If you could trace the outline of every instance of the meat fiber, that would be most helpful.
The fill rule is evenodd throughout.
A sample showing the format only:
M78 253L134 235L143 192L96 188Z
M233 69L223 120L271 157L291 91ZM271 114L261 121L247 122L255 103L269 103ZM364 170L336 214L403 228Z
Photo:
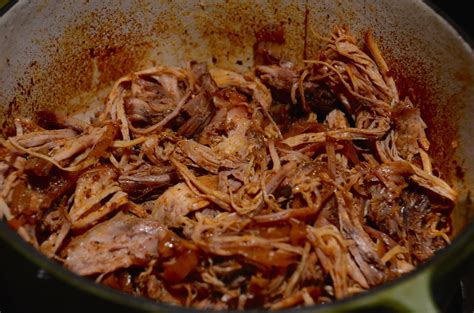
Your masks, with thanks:
M82 235L76 237L69 243L65 249L66 258L64 263L65 267L81 275L89 275L101 273L109 273L118 269L127 268L133 265L141 265L146 264L150 259L158 257L157 246L160 239L164 237L165 231L163 227L159 222L148 219L142 219L129 215L119 213L114 217L94 227Z
M407 98L401 100L393 77L372 34L368 31L362 44L344 28L335 27L322 51L299 65L284 59L284 25L272 24L256 32L254 51L255 66L245 73L194 62L185 67L159 65L126 75L115 82L102 109L88 122L41 111L35 120L16 118L14 135L0 141L0 216L23 238L43 253L77 274L128 293L175 305L206 309L281 309L322 304L359 294L409 272L449 244L451 231L450 213L458 198L457 192L439 174L431 158L427 127L415 105Z

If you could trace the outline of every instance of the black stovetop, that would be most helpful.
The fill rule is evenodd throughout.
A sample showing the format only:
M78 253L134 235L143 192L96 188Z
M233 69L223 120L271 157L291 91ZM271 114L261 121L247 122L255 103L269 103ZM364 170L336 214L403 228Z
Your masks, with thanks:
M93 298L75 288L53 278L46 273L12 251L0 241L0 313L29 312L27 313L42 312L86 312L91 309L92 312L114 310L104 301ZM444 309L446 313L474 313L474 257L465 266L464 275L457 286L449 296L451 305ZM471 1L455 1L437 0L432 2L457 24L461 27L468 36L474 39L474 19L472 18Z

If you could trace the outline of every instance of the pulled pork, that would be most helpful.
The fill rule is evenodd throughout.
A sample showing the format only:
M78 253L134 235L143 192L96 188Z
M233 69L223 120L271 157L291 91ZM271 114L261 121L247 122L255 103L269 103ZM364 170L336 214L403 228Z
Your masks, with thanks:
M54 123L36 123L25 119L15 121L17 134L0 142L0 215L27 241L77 274L90 277L111 287L171 304L211 309L276 309L326 303L362 292L406 273L448 244L450 210L457 200L457 193L433 171L424 123L417 108L407 99L400 99L396 85L372 35L368 33L362 48L344 28L336 27L325 50L315 59L298 66L271 56L271 64L257 66L246 75L196 63L187 68L159 66L126 75L115 83L103 109L90 123L46 113Z

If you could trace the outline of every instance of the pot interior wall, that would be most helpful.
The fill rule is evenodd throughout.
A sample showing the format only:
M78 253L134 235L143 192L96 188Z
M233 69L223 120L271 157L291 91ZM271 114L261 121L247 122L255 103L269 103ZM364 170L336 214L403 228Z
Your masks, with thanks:
M48 109L77 115L103 102L111 83L120 76L147 66L160 63L184 66L191 60L203 61L230 69L243 70L252 65L255 31L270 23L283 25L285 32L285 57L297 62L314 57L335 24L347 25L360 39L367 30L372 30L395 76L402 96L408 96L421 109L422 115L429 127L429 135L432 145L430 149L441 176L447 179L461 191L460 205L456 208L453 217L456 234L474 214L467 198L474 174L472 142L474 106L470 105L474 100L474 61L472 50L447 23L421 1L351 1L347 0L291 1L153 1L62 1L20 1L0 19L0 29L3 37L0 46L0 104L3 133L9 134L12 118L18 116L32 116L35 110Z

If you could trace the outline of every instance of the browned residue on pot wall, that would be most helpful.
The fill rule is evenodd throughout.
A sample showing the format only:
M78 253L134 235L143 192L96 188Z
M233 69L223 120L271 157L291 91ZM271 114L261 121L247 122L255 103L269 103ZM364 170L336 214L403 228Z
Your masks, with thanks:
M7 116L28 115L39 109L48 108L70 113L85 110L92 102L103 101L104 93L99 94L103 99L94 99L95 95L121 76L149 64L149 59L162 60L155 50L161 43L160 38L185 57L193 55L193 50L206 46L206 51L201 60L228 68L243 69L252 62L251 50L255 42L255 32L268 23L281 23L285 29L285 42L283 46L287 58L297 61L314 56L321 46L321 41L314 32L311 26L318 22L313 19L314 12L302 5L295 3L272 2L267 4L233 1L207 6L204 2L196 5L195 10L180 10L177 4L171 4L171 9L153 18L153 23L145 25L138 12L149 12L148 6L138 0L131 12L125 13L111 8L83 16L78 15L74 23L65 31L63 36L52 41L42 43L44 52L51 61L47 66L40 67L33 61L29 70L18 84L15 97L8 107ZM431 152L443 176L448 179L453 178L458 164L453 164L455 149L458 143L457 128L462 92L450 98L449 103L440 103L436 95L444 92L432 88L435 77L421 66L413 66L414 59L403 62L384 50L395 75L402 95L408 95L421 109L422 115L429 127L428 134L432 143ZM473 83L472 77L460 72L457 78L466 84ZM177 14L184 14L194 23L184 24ZM9 129L11 118L5 118L4 133ZM202 36L196 40L191 33L197 31ZM351 22L351 14L346 14L347 24Z
M463 180L464 165L455 157L457 149L460 144L459 134L458 130L462 112L464 112L463 102L462 98L466 97L467 86L474 84L474 78L468 74L468 60L466 60L466 65L465 70L454 75L452 79L460 83L463 88L446 98L447 90L440 88L436 81L437 77L425 66L420 62L416 60L398 60L395 55L390 57L391 62L392 72L395 78L402 97L408 96L416 105L420 110L422 117L428 126L427 135L431 143L430 148L430 155L433 159L434 165L439 172L440 176L453 183L457 180Z

